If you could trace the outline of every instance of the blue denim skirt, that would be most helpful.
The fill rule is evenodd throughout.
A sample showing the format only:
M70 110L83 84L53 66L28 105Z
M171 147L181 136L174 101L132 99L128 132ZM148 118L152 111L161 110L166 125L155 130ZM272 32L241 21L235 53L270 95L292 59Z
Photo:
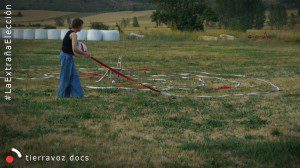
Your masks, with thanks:
M60 61L61 67L59 83L58 96L58 98L62 98L83 97L83 91L77 71L73 60L73 56L62 51L60 53Z

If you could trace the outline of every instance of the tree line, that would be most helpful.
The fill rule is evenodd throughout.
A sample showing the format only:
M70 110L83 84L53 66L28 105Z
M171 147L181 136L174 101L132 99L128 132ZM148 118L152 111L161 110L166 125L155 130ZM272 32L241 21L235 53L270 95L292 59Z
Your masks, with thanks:
M156 10L151 17L152 21L156 23L157 26L164 24L173 29L184 30L203 30L206 23L217 22L219 26L226 29L246 31L248 29L262 29L266 20L266 16L265 14L267 9L262 0L215 0L215 4L213 6L209 4L207 0L149 0L157 6ZM288 19L287 9L280 3L274 5L270 5L268 11L269 11L268 24L272 27L279 29L288 24L292 30L296 24L296 17L293 13Z
M109 26L104 24L105 23L99 22L90 22L90 28L95 29L109 30ZM128 18L124 18L119 22L121 23L116 23L116 27L124 28L130 25L130 19ZM59 27L65 26L65 19L62 17L58 17L54 19L55 23L56 26ZM137 17L133 17L132 27L140 27ZM66 20L68 26L70 29L71 25L72 19L69 17L67 17Z

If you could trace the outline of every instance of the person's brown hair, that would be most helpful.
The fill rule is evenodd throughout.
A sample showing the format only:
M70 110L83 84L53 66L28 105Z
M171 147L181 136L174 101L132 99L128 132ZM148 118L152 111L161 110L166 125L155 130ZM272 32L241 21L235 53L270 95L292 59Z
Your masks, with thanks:
M83 26L83 20L80 19L80 18L77 18L73 19L71 26L71 28L75 28L73 29L79 28L82 24Z

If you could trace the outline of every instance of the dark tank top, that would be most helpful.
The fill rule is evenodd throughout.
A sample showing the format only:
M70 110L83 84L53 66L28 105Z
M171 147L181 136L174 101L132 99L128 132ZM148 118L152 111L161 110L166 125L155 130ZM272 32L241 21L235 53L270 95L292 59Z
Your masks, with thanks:
M72 48L72 40L70 38L70 34L74 31L70 30L69 30L64 37L62 45L62 51L65 53L69 54L74 55Z

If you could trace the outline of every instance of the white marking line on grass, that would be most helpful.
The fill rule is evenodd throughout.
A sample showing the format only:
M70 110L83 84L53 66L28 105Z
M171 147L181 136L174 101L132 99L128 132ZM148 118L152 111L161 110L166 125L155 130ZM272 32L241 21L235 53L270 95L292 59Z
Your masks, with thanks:
M251 96L252 95L259 95L259 93L257 92L250 92L252 93L250 93L246 94Z
M238 82L234 80L224 79L226 78L215 77L207 76L199 75L195 75L196 77L203 78L213 78L224 81L228 81L232 83L235 83L235 87L237 88L241 86L241 83Z
M106 68L79 68L79 70L106 70Z
M246 96L244 95L253 96L263 94L267 94L274 93L274 91L280 91L280 88L274 84L268 81L262 79L256 78L252 78L272 86L273 87L277 89L271 91L265 92L254 92L242 94L233 94L229 95L229 94L217 96L210 96L206 95L196 96L190 96L174 94L166 92L172 89L179 90L195 90L195 88L187 87L181 87L167 86L167 88L166 89L162 89L162 94L167 96L180 97L185 97L206 98L222 98L232 96ZM220 77L208 76L199 75L187 73L182 73L177 77L181 76L181 78L189 78L187 77L191 75L194 76L201 78L212 78L224 81L225 80L230 81L228 82L235 83L236 88L241 86L241 83L240 83L236 81L223 78ZM104 89L102 90L109 89L117 89L128 90L132 90L151 91L148 89L135 88L123 87L103 87L87 86L83 86L90 89ZM56 76L54 75L59 75L59 73L45 73L43 78L34 78L36 77L30 78L20 78L16 77L12 79L23 80L28 80L46 79L53 78ZM228 76L233 76L247 78L247 76L245 75L227 75L212 73L205 72L201 72L201 73L209 75L210 74ZM43 69L18 69L21 71L32 71L41 70ZM88 69L99 70L106 69L104 68L78 68L82 70ZM149 79L147 80L158 81L162 81L166 82L166 80L164 79ZM168 75L150 75L153 77L165 77ZM5 79L5 77L0 77L0 79ZM137 80L140 78L133 78ZM59 79L59 76L55 78Z
M114 86L107 87L103 87L89 86L83 86L83 87L91 89L98 89L103 90L110 89L114 89L119 90L117 89L128 90L138 90L145 91L149 91L149 89L140 89L136 88L122 87L112 87Z
M242 75L232 74L226 75L228 74L223 75L225 74L211 73L205 72L201 72L201 73L209 75L211 74L216 75L227 76L231 76L242 77L246 77L246 75Z
M166 79L149 79L147 80L154 81L162 81L166 82Z
M244 94L234 94L234 96L244 96Z
M267 83L272 86L276 88L278 90L280 90L279 87L272 83L268 81L262 79L256 78L254 79Z
M166 77L168 75L150 75L153 77Z

